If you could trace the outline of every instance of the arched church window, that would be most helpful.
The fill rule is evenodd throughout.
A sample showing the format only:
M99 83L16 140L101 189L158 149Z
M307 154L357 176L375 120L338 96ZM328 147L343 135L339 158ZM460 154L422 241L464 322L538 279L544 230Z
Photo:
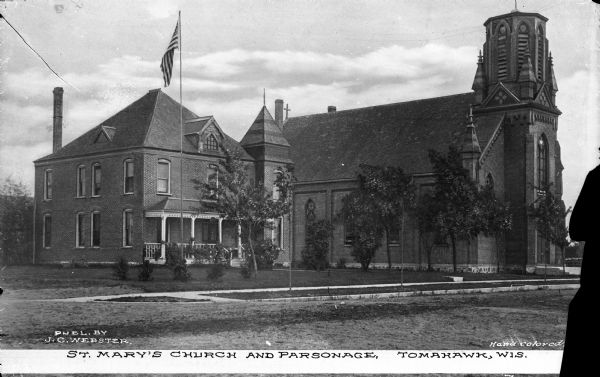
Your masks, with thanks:
M544 36L544 32L543 28L539 25L537 36L538 41L537 42L537 77L539 81L543 81L543 76L544 56L545 56L544 51L545 47Z
M538 186L539 190L545 190L548 185L548 167L548 142L546 137L543 133L539 139L537 144L538 152Z
M306 222L307 225L314 222L316 219L315 210L316 206L313 200L312 199L308 199L305 206L305 210Z
M486 177L486 179L485 183L486 187L488 187L493 190L494 188L494 180L491 174L492 173L488 173Z
M505 24L501 24L498 29L497 38L497 52L498 56L497 63L497 72L498 80L501 81L506 80L508 76L508 62L507 45L508 43L507 39L508 29Z
M517 45L518 67L519 71L521 67L525 62L526 57L529 51L529 29L525 23L520 23L518 30Z

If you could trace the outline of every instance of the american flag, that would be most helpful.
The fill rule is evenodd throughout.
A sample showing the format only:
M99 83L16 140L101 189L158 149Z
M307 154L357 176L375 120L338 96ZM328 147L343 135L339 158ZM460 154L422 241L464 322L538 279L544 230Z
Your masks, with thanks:
M167 49L163 56L162 61L160 66L163 74L164 85L165 87L169 86L172 74L173 62L174 50L179 47L179 21L178 19L174 32Z

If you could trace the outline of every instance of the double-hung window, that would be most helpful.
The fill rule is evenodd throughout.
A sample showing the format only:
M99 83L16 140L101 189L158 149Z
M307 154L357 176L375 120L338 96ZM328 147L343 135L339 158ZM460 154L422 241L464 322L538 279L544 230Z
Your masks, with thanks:
M82 165L77 167L77 182L76 193L77 197L85 197L85 166Z
M170 193L170 163L168 160L164 160L160 159L162 160L158 160L157 171L157 192L160 193L166 194Z
M76 216L76 247L79 248L83 248L85 245L85 233L84 228L85 218L85 214L79 212Z
M101 166L98 162L92 166L92 196L100 196L101 184Z
M51 247L52 225L52 218L50 214L45 214L43 220L43 247L45 248L49 248Z
M44 171L44 199L46 200L50 200L52 199L53 189L53 176L52 171L53 170L49 169Z
M129 209L128 210L124 210L123 215L123 247L132 247L133 223L133 211Z
M101 238L101 216L99 212L93 212L91 218L91 230L92 236L91 245L94 247L98 247L100 246Z
M128 159L124 161L123 171L124 179L123 177L124 193L126 194L130 194L134 192L134 163L132 159Z

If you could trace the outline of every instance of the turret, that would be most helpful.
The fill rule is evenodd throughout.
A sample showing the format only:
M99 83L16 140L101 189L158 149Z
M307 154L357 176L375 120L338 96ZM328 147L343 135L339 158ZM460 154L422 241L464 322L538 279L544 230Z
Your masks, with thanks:
M473 117L472 108L469 109L468 119L460 151L463 167L468 170L472 179L477 181L478 177L478 161L481 154L481 150L476 133Z
M486 91L487 87L486 83L486 79L484 71L483 57L480 49L478 58L477 69L473 83L472 88L475 93L475 104L481 104L487 95Z

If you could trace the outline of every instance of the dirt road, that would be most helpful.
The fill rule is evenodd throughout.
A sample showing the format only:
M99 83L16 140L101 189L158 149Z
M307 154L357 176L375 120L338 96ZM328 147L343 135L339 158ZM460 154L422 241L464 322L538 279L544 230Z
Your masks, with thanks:
M566 323L567 306L575 291L542 291L364 300L305 302L159 303L132 303L110 302L72 303L50 301L0 300L0 345L4 348L73 349L91 348L180 349L450 349L490 349L492 342L517 342L514 348L531 349L561 349ZM117 339L118 343L83 343L82 338ZM554 344L554 346L534 344L536 342ZM77 344L69 343L77 338Z

